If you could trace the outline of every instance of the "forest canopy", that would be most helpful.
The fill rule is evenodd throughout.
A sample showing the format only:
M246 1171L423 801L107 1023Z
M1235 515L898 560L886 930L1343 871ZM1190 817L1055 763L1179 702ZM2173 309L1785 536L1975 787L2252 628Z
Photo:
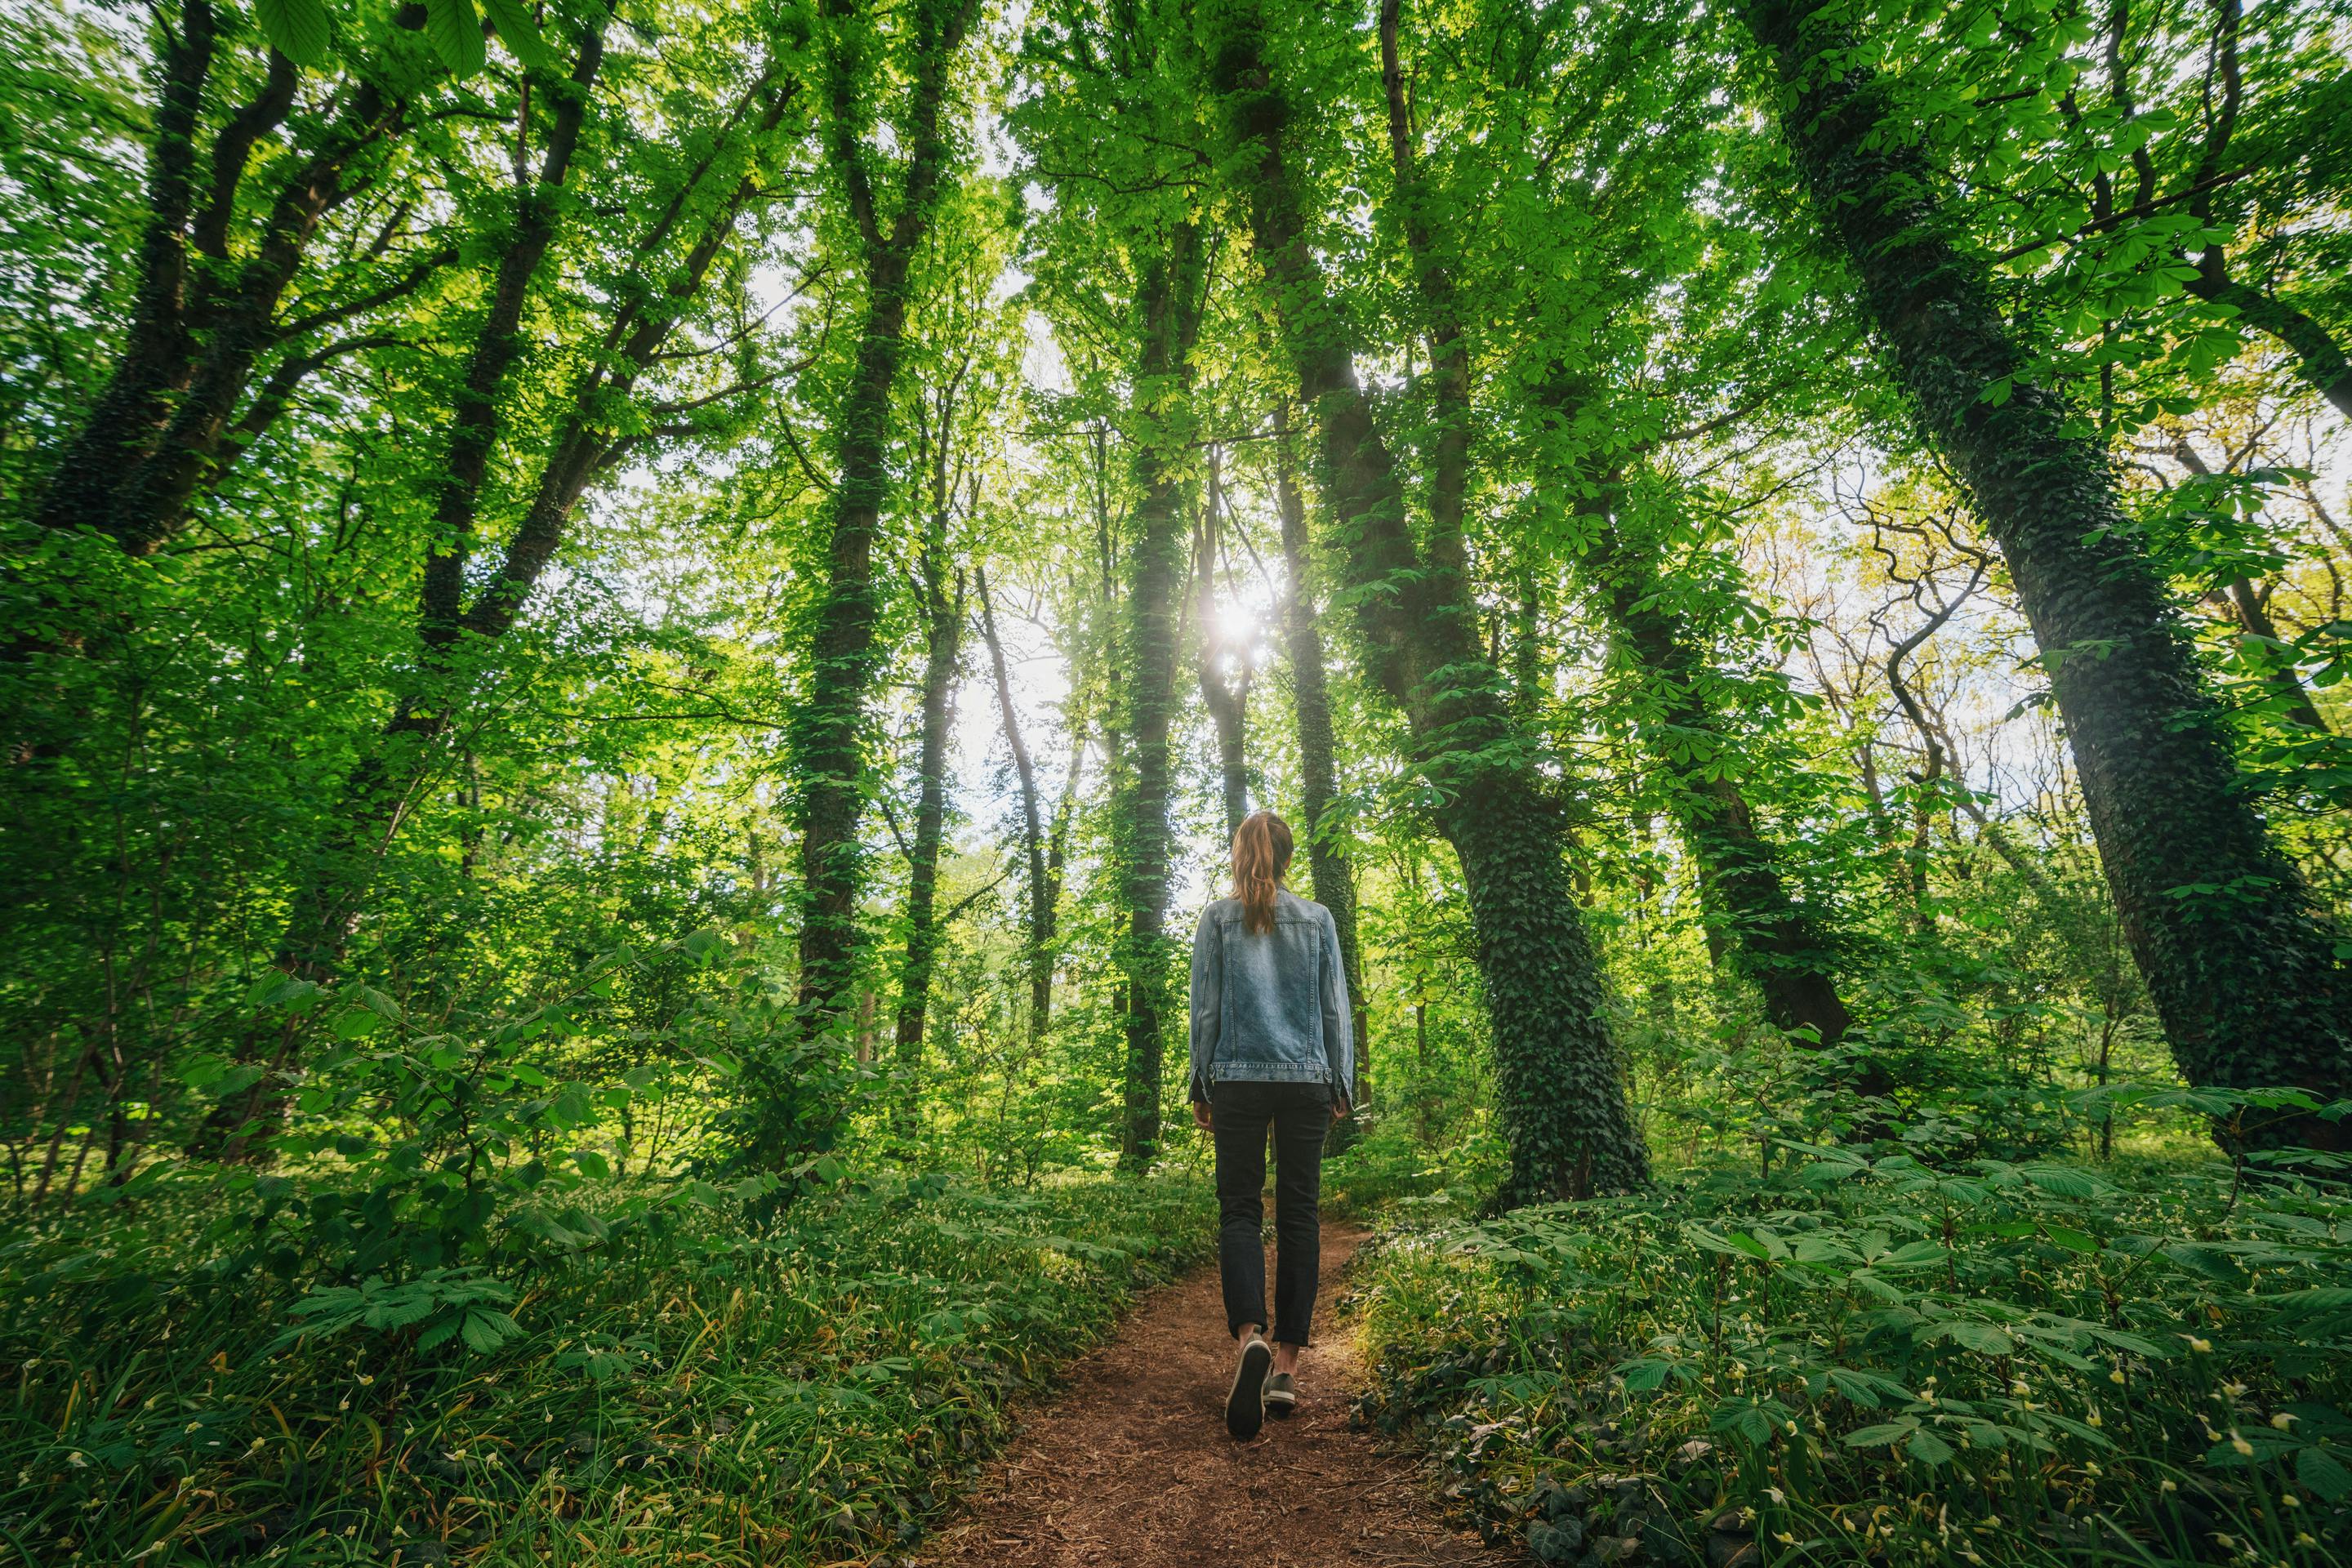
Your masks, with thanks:
M2339 0L6 0L0 15L0 1341L66 1371L18 1398L0 1531L31 1560L215 1560L318 1529L424 1537L409 1502L230 1504L220 1456L67 1429L147 1397L129 1348L162 1325L235 1346L224 1289L263 1305L274 1363L377 1344L439 1409L480 1357L624 1378L668 1338L629 1315L647 1279L877 1279L926 1246L1022 1334L1018 1381L1043 1374L1047 1324L1108 1309L1010 1238L1028 1215L1109 1289L1192 1257L1182 955L1244 815L1272 807L1297 832L1294 888L1333 911L1355 1008L1360 1101L1332 1135L1333 1182L1424 1239L1382 1256L1367 1330L1393 1352L1369 1417L1438 1430L1475 1398L1444 1358L1696 1411L1641 1430L1714 1446L1656 1556L1703 1558L1728 1505L1768 1561L1811 1538L1798 1513L1948 1484L2004 1511L2090 1516L1992 1453L2108 1453L2099 1425L1960 1440L1917 1382L2022 1389L2037 1321L2060 1377L2150 1390L2136 1451L2178 1503L2116 1514L2145 1560L2320 1563L2347 1538L2341 1179L2352 1154L2352 10ZM1790 1232L1819 1232L1916 1349L1727 1394L1726 1293L1791 1277ZM1453 1453L1481 1517L1563 1563L1633 1506L1539 1472L1559 1405L1486 1389L1522 1436ZM910 1538L927 1510L890 1449L868 1488L725 1517L749 1559ZM1682 1248L1711 1325L1599 1307L1649 1247ZM2177 1347L2221 1340L2256 1455ZM927 1334L946 1285L875 1296L878 1336ZM1791 1479L1818 1415L1876 1434ZM1941 1308L1873 1283L1906 1246ZM1914 1519L1916 1561L1983 1560ZM1563 1366L1541 1310L1601 1347ZM1960 1267L1961 1208L1993 1252Z

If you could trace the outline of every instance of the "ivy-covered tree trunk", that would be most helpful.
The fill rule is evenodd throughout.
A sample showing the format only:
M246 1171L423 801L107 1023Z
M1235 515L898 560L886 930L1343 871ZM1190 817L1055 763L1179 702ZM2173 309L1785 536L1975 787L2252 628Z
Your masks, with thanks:
M1113 848L1118 901L1118 965L1123 983L1125 1054L1120 1167L1140 1174L1157 1157L1160 1140L1165 1019L1177 1014L1171 987L1172 949L1165 931L1171 853L1172 726L1181 634L1180 590L1188 533L1184 471L1192 426L1190 355L1198 329L1205 267L1200 233L1188 218L1169 225L1163 240L1139 246L1137 301L1139 352L1133 394L1133 477L1138 499L1129 520L1126 592L1121 604L1114 710L1122 742L1112 791Z
M503 431L501 392L524 343L520 321L537 274L560 228L560 203L603 52L602 29L592 26L583 42L573 71L558 94L538 174L517 193L517 217L499 248L486 310L451 413L445 464L436 499L434 527L424 572L424 635L428 650L437 656L456 638L463 606L466 569L489 465Z
M833 34L827 62L826 144L861 241L865 297L854 365L833 424L836 465L827 525L825 574L805 651L806 683L785 734L801 844L800 999L821 1020L837 1016L856 980L862 936L856 904L864 883L864 857L858 828L872 790L866 745L873 692L883 655L877 636L885 595L874 570L874 551L883 509L889 499L893 400L901 360L912 263L930 228L952 152L944 121L950 66L976 5L975 0L919 0L912 5L908 106L896 134L907 153L897 212L885 217L869 165L861 89L875 68L865 57L867 19L850 0L835 0L825 7Z
M897 1069L902 1079L892 1099L894 1129L901 1139L913 1136L932 977L943 934L936 906L939 866L945 828L955 685L960 670L964 609L963 578L959 571L951 590L946 580L944 518L936 521L924 556L922 589L926 638L919 763L919 794L909 858L906 914L907 938L900 972L894 1045ZM984 615L987 598L983 579L981 593Z
M1853 1020L1836 986L1830 942L1811 914L1790 898L1780 866L1780 851L1759 829L1722 724L1706 697L1706 668L1684 618L1664 601L1658 561L1643 542L1624 537L1622 519L1603 515L1580 563L1608 617L1620 656L1633 668L1640 685L1638 728L1653 762L1671 777L1670 806L1700 875L1711 920L1724 926L1730 963L1760 993L1771 1024L1825 1048L1837 1046ZM1883 1093L1887 1084L1874 1072L1864 1092Z
M977 572L978 605L1003 725L1013 763L1020 795L1027 901L1026 959L1031 992L1029 1034L1032 1040L1043 1039L1050 1020L1054 968L1058 870L1052 865L1034 763L1021 730L1006 660L997 629L984 568Z
M537 483L494 569L462 605L449 597L464 585L428 557L418 607L418 666L393 712L345 777L328 830L303 867L272 962L294 979L319 982L333 973L365 908L378 864L450 751L447 742L467 679L511 630L565 539L580 501L593 483L636 447L659 409L640 409L634 436L615 429L614 411L631 408L644 368L656 363L759 189L754 175L740 173L689 226L696 189L705 179L724 182L779 125L796 95L795 85L764 78L748 89L743 106L761 110L744 137L716 146L639 243L643 265L669 279L661 292L617 302L596 336L616 346L611 359L583 374L538 464ZM301 1018L291 1016L278 1031L239 1041L239 1062L264 1067L264 1078L215 1107L194 1140L194 1151L235 1156L247 1139L236 1130L260 1113L266 1125L275 1109L273 1076L297 1060L303 1043ZM478 663L472 671L455 663L452 650L463 648ZM484 335L502 330L495 310L481 323ZM693 240L680 252L681 229Z
M1965 249L1932 201L1937 181L1890 111L1891 82L1853 60L1854 40L1834 18L1797 0L1749 0L1744 13L1783 82L1782 128L1826 225L1850 258L1865 313L1878 331L1924 435L1953 466L2001 551L2052 676L2109 888L2180 1068L2192 1083L2233 1086L2296 1085L2330 1099L2352 1090L2344 977L2333 953L2339 933L2316 911L2302 877L2269 837L2160 578L2138 551L2107 459L2059 393L2035 382L2031 356L2000 314L1987 262ZM2295 1136L2340 1143L2341 1125L2311 1121Z
M1647 1153L1631 1114L1596 957L1570 890L1565 826L1509 713L1505 684L1481 644L1458 534L1434 539L1424 554L1407 526L1402 484L1354 370L1351 342L1308 243L1304 203L1288 160L1289 100L1268 68L1260 20L1249 6L1235 6L1214 46L1214 71L1235 145L1234 175L1301 398L1318 418L1323 492L1333 513L1371 674L1407 713L1419 765L1440 801L1435 816L1464 866L1493 1036L1497 1107L1512 1163L1501 1199L1510 1204L1630 1190L1647 1182Z
M315 141L255 165L255 149L278 137L295 102L298 71L274 48L256 97L224 116L209 144L209 185L199 183L199 131L223 37L209 0L183 0L178 25L160 51L161 99L149 153L148 203L136 262L138 275L129 331L101 394L63 451L33 516L44 528L91 528L132 555L148 555L178 534L198 486L214 474L257 365L278 345L321 331L407 293L449 254L440 251L405 277L343 300L314 301L292 321L279 314L322 220L369 182L359 162L402 133L408 106L370 79L346 88ZM276 184L250 237L234 233L250 164L268 170ZM338 351L287 356L278 368L306 374ZM396 19L403 27L422 26L422 11Z
M1334 811L1337 795L1334 734L1320 626L1310 582L1312 554L1286 405L1277 405L1274 418L1276 491L1286 579L1280 616L1291 672L1296 735L1300 755L1300 826L1315 899L1332 913L1352 1007L1357 1107L1370 1103L1372 1094L1369 1016L1360 963L1353 868L1341 843ZM1334 1126L1329 1143L1335 1152L1353 1141L1357 1121L1351 1114Z
M170 417L173 395L185 384L196 346L184 318L192 268L185 231L195 210L199 128L217 44L217 21L209 0L183 0L178 22L157 52L160 88L148 157L147 213L135 259L138 273L128 331L106 384L51 475L35 518L47 527L110 530L113 486L150 450ZM289 61L283 74L284 93L267 100L272 125L291 105L294 72Z

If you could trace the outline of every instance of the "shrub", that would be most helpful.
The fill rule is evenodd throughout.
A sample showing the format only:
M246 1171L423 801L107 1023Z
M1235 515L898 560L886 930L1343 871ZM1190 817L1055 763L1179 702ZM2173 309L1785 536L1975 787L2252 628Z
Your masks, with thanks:
M601 1561L625 1551L786 1564L856 1555L910 1539L1004 1430L1006 1405L1110 1324L1129 1291L1197 1258L1213 1233L1198 1182L1072 1181L1006 1196L932 1176L862 1190L814 1190L772 1226L748 1224L735 1201L673 1205L674 1226L625 1228L596 1250L546 1259L505 1280L466 1267L298 1289L264 1270L229 1268L203 1208L216 1190L157 1184L136 1202L20 1234L0 1250L0 1353L16 1373L14 1399L0 1405L0 1537L39 1563L227 1562L259 1553L278 1562L400 1563Z
M1361 1413L1385 1431L1417 1430L1438 1448L1453 1494L1490 1534L1523 1534L1538 1561L1594 1564L1638 1556L1660 1563L2254 1563L2318 1568L2352 1552L2352 1205L2342 1192L2248 1174L2222 1159L2091 1168L2069 1162L1977 1159L1935 1167L1916 1156L1792 1145L1771 1175L1730 1163L1690 1172L1643 1197L1522 1209L1483 1223L1411 1224L1385 1240L1360 1278L1375 1381Z

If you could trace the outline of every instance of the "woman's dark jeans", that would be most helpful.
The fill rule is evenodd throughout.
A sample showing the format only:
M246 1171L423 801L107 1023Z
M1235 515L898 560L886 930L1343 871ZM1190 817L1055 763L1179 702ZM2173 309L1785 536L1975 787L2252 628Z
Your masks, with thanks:
M1213 1084L1211 1101L1221 1218L1220 1256L1223 1291L1231 1332L1245 1324L1266 1325L1262 1226L1267 1132L1271 1126L1276 1148L1277 1255L1273 1341L1307 1346L1318 1280L1320 1163L1325 1137L1330 1122L1331 1092L1325 1083L1231 1080Z

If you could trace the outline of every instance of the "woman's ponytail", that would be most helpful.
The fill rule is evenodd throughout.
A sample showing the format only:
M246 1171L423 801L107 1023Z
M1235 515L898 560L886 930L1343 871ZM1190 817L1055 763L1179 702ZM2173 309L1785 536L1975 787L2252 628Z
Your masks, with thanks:
M1272 811L1260 810L1245 818L1236 830L1232 845L1233 896L1243 903L1244 930L1262 935L1272 929L1279 888L1293 855L1293 835L1286 821Z

